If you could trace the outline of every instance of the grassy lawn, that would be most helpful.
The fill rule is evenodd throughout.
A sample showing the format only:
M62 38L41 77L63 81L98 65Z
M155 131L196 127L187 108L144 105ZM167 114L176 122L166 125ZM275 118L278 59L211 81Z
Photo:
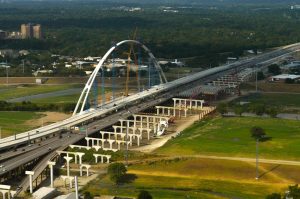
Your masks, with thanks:
M258 84L258 89L259 91L272 92L287 92L300 93L300 88L299 84L291 84L279 83L275 83L263 81L259 81ZM255 82L250 82L252 83L245 83L241 85L241 89L244 90L255 90Z
M8 89L5 88L1 91L0 100L6 100L21 97L25 96L52 92L74 88L78 87L78 85L71 85L65 84L67 85L32 85L14 86L9 86Z
M25 123L26 121L34 119L37 119L43 116L43 114L41 114L33 112L0 112L0 126L2 130L2 137L6 137L14 134L15 133L19 133L24 132L33 128Z
M214 160L194 158L196 159L177 159L171 160L149 161L148 162L134 165L128 167L127 183L122 185L117 186L112 183L107 176L100 176L95 180L88 184L82 191L88 191L96 195L102 194L132 197L136 196L140 190L148 190L154 198L164 199L173 198L201 198L205 199L222 198L245 198L250 199L263 198L268 194L274 192L284 192L288 185L296 182L295 178L299 178L300 167L283 166L279 167L275 165L265 164L261 164L260 173L263 175L259 181L254 180L255 172L255 164L234 161Z
M80 94L73 94L71 95L61 96L45 98L35 99L31 100L31 102L36 103L46 103L48 104L49 102L54 103L52 102L57 103L77 103L78 100L80 96Z
M240 102L240 101L256 103L262 103L267 104L271 106L288 107L300 107L300 94L288 94L268 93L258 93L256 94L252 94L238 98L239 99L233 101L232 103Z
M250 135L250 128L254 126L259 126L265 129L268 136L272 137L272 140L260 144L260 156L264 158L279 159L300 160L299 154L300 152L300 122L298 121L287 120L268 118L247 118L245 117L225 118L218 117L213 119L208 119L195 124L183 131L181 135L168 142L162 147L156 151L158 154L173 155L195 155L200 154L226 156L249 157L255 157L255 142Z

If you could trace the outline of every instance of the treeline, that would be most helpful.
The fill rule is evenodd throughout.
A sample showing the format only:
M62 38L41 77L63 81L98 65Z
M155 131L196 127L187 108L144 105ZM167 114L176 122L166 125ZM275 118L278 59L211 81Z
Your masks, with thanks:
M225 114L231 111L240 116L244 113L253 113L259 116L261 116L264 114L266 114L270 116L271 117L276 117L278 113L281 109L279 107L273 106L268 106L267 104L261 103L249 103L241 105L242 104L235 104L220 103L217 107L217 111L222 114Z
M205 66L218 65L213 58L217 56L222 62L224 58L220 54L225 52L227 56L240 56L246 49L262 49L296 42L300 40L300 18L299 11L286 8L274 7L268 4L268 10L260 9L244 6L232 8L213 9L206 7L187 9L182 9L177 13L165 13L157 8L147 9L141 12L127 12L119 10L104 9L101 4L87 4L83 6L79 3L75 2L64 6L49 9L46 4L40 8L28 5L24 8L16 4L10 5L9 9L4 6L0 9L0 29L19 30L20 24L28 22L41 23L46 36L45 40L39 41L32 40L6 41L0 41L0 48L27 48L48 50L53 53L83 57L88 55L101 57L114 42L130 38L134 29L138 26L138 39L144 42L154 53L156 57L172 58L201 56L201 59L196 60L198 64L190 63L196 67L200 64Z
M44 103L38 104L34 103L25 101L20 103L12 103L4 101L0 101L0 111L46 111L65 112L72 112L74 109L76 105L75 103L70 103L52 104L53 103L45 104Z

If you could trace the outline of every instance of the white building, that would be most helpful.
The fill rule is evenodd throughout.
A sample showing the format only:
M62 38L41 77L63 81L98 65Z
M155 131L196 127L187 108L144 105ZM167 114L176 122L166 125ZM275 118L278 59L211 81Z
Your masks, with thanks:
M272 76L271 79L271 81L276 82L283 82L287 79L298 80L300 80L300 75L288 74L282 74L280 75Z

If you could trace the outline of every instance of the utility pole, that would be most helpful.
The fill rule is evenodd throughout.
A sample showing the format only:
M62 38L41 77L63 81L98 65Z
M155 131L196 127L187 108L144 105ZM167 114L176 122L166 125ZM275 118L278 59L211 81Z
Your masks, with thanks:
M25 73L25 69L24 58L22 61L23 71L23 75Z
M259 178L259 169L258 171L259 163L259 140L257 137L256 142L256 178L254 179L258 180Z
M129 122L127 122L126 135L126 150L125 157L126 167L128 167L128 136L129 126Z
M256 93L258 90L258 77L257 70L258 68L256 64L256 71L255 69L256 79Z
M8 65L6 65L6 84L8 87Z
M2 139L2 130L0 126L0 139Z

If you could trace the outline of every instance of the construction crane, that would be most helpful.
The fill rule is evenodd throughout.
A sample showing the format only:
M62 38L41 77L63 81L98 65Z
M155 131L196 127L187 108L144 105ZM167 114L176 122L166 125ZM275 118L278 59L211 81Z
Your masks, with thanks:
M134 47L132 42L130 45L129 53L128 51L128 53L124 53L128 56L127 59L127 70L126 77L125 90L124 95L127 96L129 95L129 83L130 75L131 63L132 59L131 61L131 55L133 55L134 59L134 64L138 66L136 55L134 51ZM137 28L136 28L133 34L132 40L135 40L137 36ZM138 68L137 71L137 77L138 85L139 85Z

